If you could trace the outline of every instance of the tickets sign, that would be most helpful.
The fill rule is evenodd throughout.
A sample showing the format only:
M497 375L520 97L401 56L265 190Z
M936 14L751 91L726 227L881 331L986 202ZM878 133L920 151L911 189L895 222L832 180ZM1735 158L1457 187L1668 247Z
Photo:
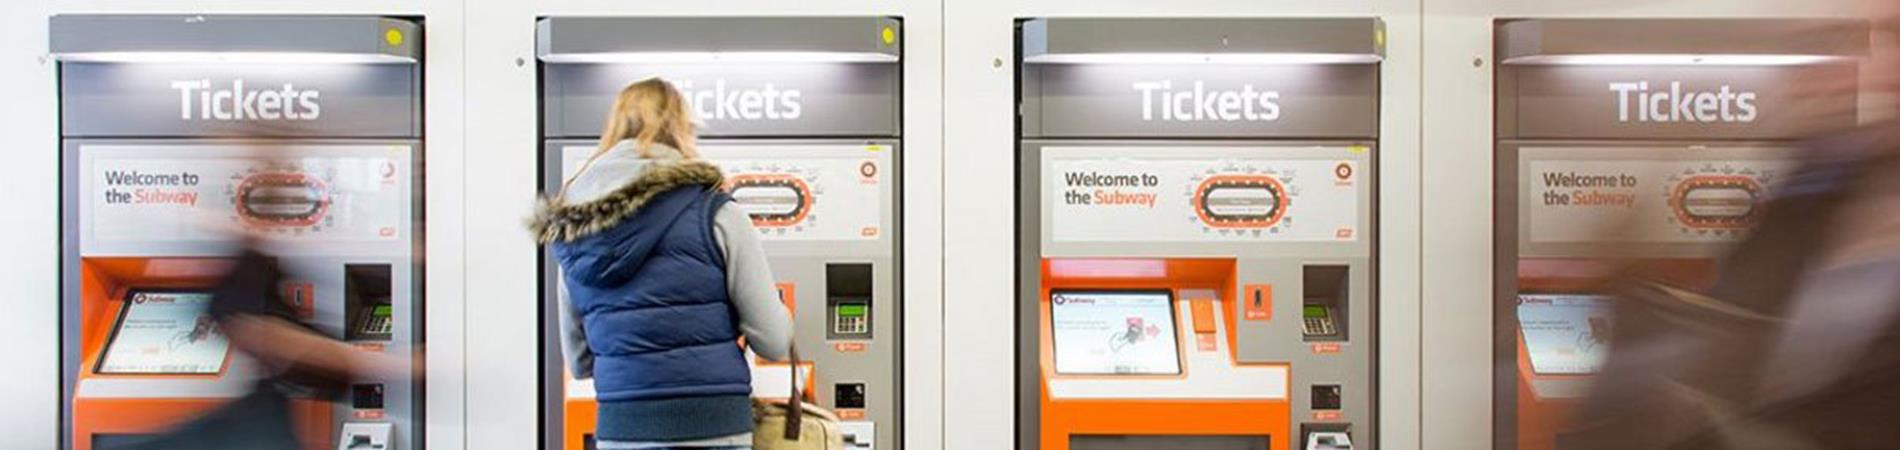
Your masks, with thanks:
M1045 204L1049 211L1052 239L1060 242L1193 241L1222 242L1348 242L1360 239L1361 167L1342 147L1336 159L1285 159L1201 157L1103 157L1087 148L1050 148L1045 165Z

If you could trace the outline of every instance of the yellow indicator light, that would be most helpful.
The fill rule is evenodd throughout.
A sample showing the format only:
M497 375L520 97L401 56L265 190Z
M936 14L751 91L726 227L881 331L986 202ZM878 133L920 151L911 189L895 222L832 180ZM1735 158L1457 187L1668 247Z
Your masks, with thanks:
M1381 48L1386 44L1386 36L1385 31L1381 29L1382 30L1376 30L1374 35L1375 45Z
M401 31L391 28L386 31L384 37L389 46L399 46L404 42L405 37Z
M882 42L886 45L894 44L896 39L896 33L893 27L886 26L881 29L881 36Z
M1368 151L1370 149L1366 146L1360 145L1353 145L1348 148L1348 152L1355 154L1362 154Z

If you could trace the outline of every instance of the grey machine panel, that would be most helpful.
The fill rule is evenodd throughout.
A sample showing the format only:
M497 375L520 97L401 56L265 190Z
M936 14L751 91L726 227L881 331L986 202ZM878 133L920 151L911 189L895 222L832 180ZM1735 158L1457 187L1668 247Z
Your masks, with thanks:
M75 325L79 319L81 257L104 256L197 257L225 255L232 243L215 239L84 241L86 212L80 172L97 153L154 160L201 157L295 159L302 154L279 154L288 147L328 154L346 147L395 148L409 169L405 215L387 243L354 242L342 245L282 244L282 262L300 279L316 286L311 326L346 340L348 319L342 292L352 266L388 285L396 325L386 338L368 340L400 353L423 341L423 265L411 253L419 250L422 201L421 23L408 19L370 16L61 15L51 18L49 48L60 63L61 144L62 321ZM76 387L80 337L77 326L65 326L62 337L63 405L71 405L75 395L150 395L181 386L154 380L109 380ZM382 379L383 411L401 448L422 447L423 386L406 379ZM314 61L270 65L253 59L272 53L313 55ZM346 396L335 410L334 424L357 420ZM71 446L71 408L62 407L62 442Z
M67 56L103 53L206 52L272 52L375 56L394 61L418 62L421 58L420 23L406 19L370 16L333 16L311 15L285 16L253 15L144 15L85 14L81 15L55 15L50 20L50 53ZM390 32L400 33L401 37L390 39Z
M1510 66L1500 86L1513 105L1499 130L1521 139L1706 139L1714 137L1741 139L1773 139L1803 136L1843 126L1841 118L1853 116L1857 103L1856 96L1818 90L1823 86L1851 86L1858 77L1858 68L1850 63L1805 66L1562 66L1530 65Z
M1274 53L1362 56L1374 60L1383 56L1383 21L1372 18L1278 18L1272 19L1230 18L1159 19L1151 18L1053 18L1024 21L1022 28L1024 60L1031 62L1052 55Z
M1338 353L1315 354L1311 346L1317 342L1302 339L1299 313L1274 314L1268 321L1236 320L1237 358L1248 363L1289 362L1293 370L1292 383L1293 432L1298 434L1300 422L1312 417L1310 386L1332 384L1345 386L1341 423L1359 424L1352 434L1358 448L1377 448L1372 426L1376 421L1376 383L1374 367L1377 349L1376 252L1378 231L1376 218L1377 152L1374 141L1295 141L1023 140L1021 148L1021 254L1025 263L1037 258L1088 257L1168 258L1235 258L1237 283L1273 285L1273 311L1300 311L1304 297L1303 266L1347 266L1349 291L1344 321L1350 325L1343 340L1321 342L1338 345ZM1055 199L1044 183L1048 148L1077 147L1113 147L1122 153L1102 154L1106 157L1157 157L1256 158L1274 160L1335 160L1341 153L1323 151L1359 147L1368 149L1349 158L1366 169L1362 179L1373 181L1359 189L1357 214L1362 238L1341 242L1185 242L1149 240L1133 235L1124 242L1060 242L1053 240L1049 201ZM1020 295L1024 301L1036 299L1040 291L1040 278L1024 271ZM1025 364L1035 363L1033 352ZM1237 296L1245 293L1236 285Z
M1377 240L1377 180L1380 66L1383 53L1383 24L1379 19L1032 19L1020 24L1023 59L1019 67L1018 224L1018 448L1035 449L1040 421L1036 408L1040 376L1037 336L1037 326L1041 257L1234 258L1239 283L1274 284L1275 311L1301 311L1305 266L1344 266L1349 290L1343 339L1327 341L1338 353L1321 353L1301 334L1300 314L1277 314L1268 321L1237 321L1237 356L1244 362L1290 362L1293 412L1289 441L1297 444L1307 423L1330 428L1350 423L1356 448L1376 448ZM1052 148L1093 146L1105 157L1163 157L1349 160L1362 170L1356 210L1358 238L1340 241L1270 242L1178 242L1131 233L1125 241L1064 242L1054 239L1046 166ZM1229 62L1217 64L1141 63L1141 54L1264 54L1325 56L1323 64ZM1344 387L1339 419L1314 422L1310 387L1332 384ZM1128 61L1112 61L1118 55L1137 55Z
M884 17L708 18L616 18L556 17L539 21L538 57L542 60L545 135L552 137L595 137L615 95L628 84L652 76L669 80L695 103L703 135L726 137L897 137L900 133L901 21ZM801 62L796 60L761 62L620 62L612 56L643 53L671 54L702 53L711 55L774 54L784 57L821 53L871 58L852 62ZM882 31L891 30L888 41Z
M1871 25L1864 20L1810 19L1502 19L1496 22L1495 150L1494 323L1496 448L1520 448L1517 434L1519 265L1522 258L1569 259L1703 259L1719 257L1735 237L1716 238L1691 229L1667 230L1674 222L1627 220L1591 239L1577 238L1592 232L1554 221L1538 225L1530 209L1541 206L1533 193L1547 186L1531 166L1593 168L1576 172L1593 175L1613 169L1700 162L1676 175L1709 172L1749 174L1767 183L1767 178L1739 171L1780 170L1797 157L1796 140L1858 123L1857 85L1859 58L1868 52ZM1784 57L1776 64L1703 63L1706 58ZM1542 390L1572 387L1543 382L1530 387L1558 397L1569 393ZM1570 64L1583 58L1600 58L1613 64Z
M1377 136L1379 65L1096 65L1046 64L1023 70L1023 84L1038 95L1025 97L1024 135L1039 137L1189 137L1226 136L1321 138Z
M777 63L748 67L729 64L548 64L543 66L544 127L549 137L598 137L605 116L618 92L631 82L658 76L670 81L695 104L704 135L728 137L851 136L897 137L900 68L897 64L865 63L839 64Z
M1612 19L1567 18L1563 19L1506 19L1498 28L1499 60L1506 64L1537 63L1555 56L1586 55L1707 55L1714 54L1855 56L1864 55L1868 49L1870 24L1862 20L1822 19L1669 18L1665 19Z
M850 157L840 150L866 146L887 146L889 151L862 157L876 162L884 174L878 189L877 206L882 231L873 239L785 239L768 232L764 236L764 245L776 282L792 285L797 309L794 334L802 358L818 367L816 393L819 405L835 409L836 387L839 383L863 383L866 418L876 429L875 449L900 449L901 380L900 369L902 295L899 254L902 232L898 202L897 158L902 154L898 139L845 140L835 139L808 139L746 140L710 139L699 142L709 161L718 164L731 158L752 161ZM828 307L827 265L868 263L871 267L870 337L841 337L832 333L831 312ZM544 149L543 188L551 192L596 149L597 140L549 140ZM548 343L550 376L562 376L559 343ZM562 292L556 282L542 286L551 306ZM555 265L550 261L543 266L546 280L559 280ZM837 182L857 182L853 179L839 179L833 174L819 174ZM835 345L862 346L860 350L840 351ZM824 186L813 186L823 202Z
M244 63L226 64L155 64L61 63L61 123L63 135L90 137L151 137L160 136L225 137L400 138L421 136L420 65L410 64L289 65Z
M829 157L854 146L883 146L887 151L865 158L880 170L876 199L859 200L878 209L876 238L829 236L817 239L800 239L766 233L765 247L776 279L794 285L796 338L803 358L816 363L818 403L834 408L838 383L861 383L864 387L864 419L873 425L877 450L902 447L902 406L901 166L902 20L889 17L549 17L537 23L541 83L544 189L557 190L566 170L595 148L603 119L618 92L631 82L655 76L668 80L693 102L707 158L716 163L736 152L749 161ZM844 336L836 333L828 282L838 265L869 266L870 336ZM545 346L544 368L551 380L562 377L559 342L551 339ZM547 311L553 311L560 291L554 263L543 263ZM559 430L562 393L556 383L544 406L550 430ZM543 321L548 330L559 329L551 314ZM561 445L558 437L549 437L550 449ZM695 62L677 62L682 54Z
M668 53L689 52L830 52L881 55L894 62L901 56L901 21L887 17L820 17L553 17L541 19L537 27L537 55L545 60L556 61L563 57L642 52ZM887 41L882 34L887 28L894 33Z

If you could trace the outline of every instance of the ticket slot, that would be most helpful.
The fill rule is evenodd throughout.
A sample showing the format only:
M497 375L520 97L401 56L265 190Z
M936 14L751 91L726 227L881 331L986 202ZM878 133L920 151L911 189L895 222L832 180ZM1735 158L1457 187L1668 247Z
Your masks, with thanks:
M873 271L871 264L859 263L832 263L826 265L827 335L827 339L869 339L873 337L872 308Z
M385 264L352 264L345 267L345 312L351 323L344 333L347 341L390 341L394 325L394 310L391 300L392 282L390 265Z
M1350 297L1349 267L1342 265L1303 265L1302 325L1302 338L1308 342L1338 342L1348 340Z

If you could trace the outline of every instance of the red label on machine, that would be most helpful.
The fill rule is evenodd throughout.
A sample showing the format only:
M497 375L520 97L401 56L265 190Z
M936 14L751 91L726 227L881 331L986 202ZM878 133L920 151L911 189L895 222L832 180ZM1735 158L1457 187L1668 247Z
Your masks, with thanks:
M284 301L292 306L298 319L304 321L308 321L314 319L314 288L312 283L306 282L287 282L281 285L281 294Z
M840 420L864 420L866 417L866 412L862 409L841 409L834 411Z
M353 411L352 416L353 418L361 420L379 420L384 419L386 415L384 410L378 409L373 410L359 410Z
M1342 346L1338 343L1315 343L1311 345L1312 353L1321 355L1332 354L1336 354L1342 352Z
M1316 411L1312 413L1312 419L1315 421L1339 421L1343 419L1343 413L1339 411L1334 410L1332 411Z
M782 282L776 284L778 294L782 303L787 306L788 310L795 316L796 312L796 305L795 284L788 282Z
M1197 349L1203 352L1212 352L1217 350L1216 334L1210 333L1197 333Z
M359 350L369 352L380 353L385 350L385 345L378 343L354 343L353 346Z
M1246 285L1243 301L1243 319L1251 321L1265 321L1271 319L1272 303L1272 285L1256 284L1254 285Z
M832 345L835 351L842 353L858 353L866 351L867 345L862 342L839 342Z

